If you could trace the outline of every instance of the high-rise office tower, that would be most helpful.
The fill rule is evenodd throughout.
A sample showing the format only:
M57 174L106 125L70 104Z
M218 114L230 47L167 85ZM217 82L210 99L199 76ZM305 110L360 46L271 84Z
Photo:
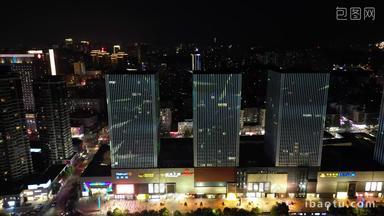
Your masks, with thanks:
M21 82L19 78L13 74L11 74L11 67L0 66L0 146L0 181L17 180L29 175L33 172L29 141L27 137L25 125L25 113L23 105L23 99Z
M192 71L200 71L202 70L201 61L201 57L199 51L198 53L198 49L195 49L195 52L191 54L192 60Z
M158 74L147 71L129 71L125 72L117 72L106 75L107 104L110 138L111 152L112 168L144 168L157 167L157 161L159 149L159 97Z
M241 74L229 73L210 73L198 71L193 71L193 109L194 167L234 167L238 165L239 161L239 144L240 122L241 98Z
M35 98L36 106L36 116L37 126L41 141L48 151L50 163L60 163L64 160L68 159L72 156L73 152L70 125L70 115L69 117L70 107L69 100L65 83L63 77L59 76L49 76L36 81L34 87L35 94L37 97Z
M330 73L321 73L294 71L269 71L268 76L266 127L265 141L267 153L274 162L276 166L320 166L321 159L323 134L325 122Z
M374 150L374 160L383 165L384 163L384 93L382 97L380 112L379 117L379 126L376 139L376 144Z

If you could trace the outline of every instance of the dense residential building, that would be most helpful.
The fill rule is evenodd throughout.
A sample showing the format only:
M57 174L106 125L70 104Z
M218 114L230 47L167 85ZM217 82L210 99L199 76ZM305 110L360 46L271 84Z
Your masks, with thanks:
M222 72L216 73L202 72L194 71L193 78L193 111L194 163L194 167L234 167L238 165L239 161L239 143L240 121L241 99L241 74L233 73L226 73Z
M30 145L27 137L25 125L25 113L23 105L22 85L20 79L16 76L10 73L11 68L6 66L0 66L0 143L0 181L18 180L33 173L33 170L30 149Z
M320 166L322 149L322 142L326 115L327 99L329 84L329 73L321 73L293 71L269 71L268 76L267 102L266 125L266 130L265 141L267 152L276 166Z
M36 104L36 118L39 135L41 141L48 151L50 163L60 163L69 158L73 155L70 122L70 106L65 82L62 76L48 76L35 82L34 90L36 94L35 100Z
M44 59L44 55L41 50L26 54L0 54L0 64L7 65L11 66L11 72L19 77L21 81L23 98L24 108L26 112L33 112L35 108L34 100L33 87L33 80L41 76L44 76L47 72L47 63Z
M159 148L159 99L158 74L147 71L128 71L126 72L119 72L107 74L105 79L106 85L109 128L110 137L112 168L144 168L157 167L157 163Z

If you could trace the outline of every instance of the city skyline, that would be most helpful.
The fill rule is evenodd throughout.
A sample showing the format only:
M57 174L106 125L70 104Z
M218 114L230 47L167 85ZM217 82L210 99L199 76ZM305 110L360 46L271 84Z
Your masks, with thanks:
M206 43L212 41L215 36L219 42L244 43L251 45L263 45L279 47L301 46L306 45L312 47L320 45L334 45L361 42L367 43L379 39L382 35L379 28L384 24L380 12L382 8L378 2L372 1L355 1L317 2L311 3L304 1L296 0L288 2L275 1L255 3L251 1L239 3L226 3L215 1L209 3L200 1L186 5L169 2L129 2L129 9L125 10L123 3L107 4L86 1L82 2L61 1L60 7L37 2L25 2L16 6L8 5L15 10L4 10L5 23L18 23L23 24L24 28L18 28L16 24L3 26L3 34L14 34L13 37L7 37L0 41L1 46L11 44L15 47L23 44L33 46L43 45L47 39L51 45L63 37L71 37L100 42L105 41L116 41L120 43L137 42L147 42L162 45L175 45L181 42L195 42ZM336 20L335 12L337 7L376 7L377 15L374 21L341 21ZM28 17L34 17L37 22L45 19L46 25L33 26L28 25ZM113 22L108 22L103 16L116 17ZM25 36L19 33L24 30L35 34ZM71 11L71 16L66 16L66 11ZM45 26L51 26L48 32ZM85 22L76 22L81 19ZM277 2L281 7L276 7ZM64 15L67 19L61 19ZM126 29L122 26L130 26Z
M359 216L384 215L384 43L382 5L373 0L324 2L316 1L221 2L217 1L169 2L102 2L59 0L53 4L45 2L4 2L0 47L0 215L139 216L235 216L344 215Z

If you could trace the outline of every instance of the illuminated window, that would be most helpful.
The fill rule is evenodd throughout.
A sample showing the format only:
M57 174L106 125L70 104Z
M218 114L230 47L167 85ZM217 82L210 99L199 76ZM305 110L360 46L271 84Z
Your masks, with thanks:
M154 183L156 184L148 184L148 193L151 194L165 193L166 192L165 189L165 184L161 183L160 184Z
M270 189L270 183L268 182L267 181L264 185L264 187L265 191L269 191Z
M376 191L377 182L372 182L371 185L371 191Z
M377 185L377 189L376 187L377 191L382 191L382 182L378 182Z
M251 182L249 183L248 184L248 191L261 192L269 192L270 190L270 182Z
M258 191L259 188L257 183L255 184L253 184L253 189L254 191Z
M248 183L247 188L249 189L247 190L252 190L252 183Z
M378 191L382 191L382 182L366 182L365 187L365 191L373 191L371 192Z
M160 184L160 193L165 193L165 184Z
M365 191L370 191L371 183L372 182L366 182L365 189Z
M264 192L264 183L259 183L259 190L260 192Z
M149 184L148 186L148 190L151 195L153 192L153 184Z

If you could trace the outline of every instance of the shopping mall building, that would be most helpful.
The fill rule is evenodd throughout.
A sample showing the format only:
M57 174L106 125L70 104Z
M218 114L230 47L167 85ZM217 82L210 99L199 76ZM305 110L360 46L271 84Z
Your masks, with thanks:
M237 197L256 198L291 197L314 198L319 197L348 198L352 198L360 196L366 196L381 197L383 188L384 176L384 171L345 171L341 172L329 171L322 171L294 168L277 168L272 167L268 168L168 168L146 169L119 169L111 171L111 176L87 177L81 177L82 196L104 195L120 199L148 199L171 198L179 198L188 196L208 198L232 198Z
M192 163L188 166L180 166L172 161L166 163L161 160L160 168L146 169L111 169L111 165L104 164L102 155L110 149L102 148L96 155L81 177L81 196L93 196L102 194L111 198L128 199L156 199L164 197L172 197L176 198L189 197L220 198L235 199L240 197L252 199L257 198L287 197L318 198L324 197L332 198L379 197L383 196L384 168L373 161L368 154L361 154L362 149L357 149L357 152L353 152L350 146L337 147L331 146L323 148L323 163L321 167L277 167L261 161L256 161L248 166L242 165L236 168L193 168ZM257 155L257 149L246 150L251 153L249 159L260 159L263 155ZM177 154L171 154L172 158L177 156L188 157L181 152ZM161 148L171 151L168 147L173 144L169 143ZM181 143L174 143L178 150ZM168 168L174 166L187 168ZM251 146L255 144L250 142Z

